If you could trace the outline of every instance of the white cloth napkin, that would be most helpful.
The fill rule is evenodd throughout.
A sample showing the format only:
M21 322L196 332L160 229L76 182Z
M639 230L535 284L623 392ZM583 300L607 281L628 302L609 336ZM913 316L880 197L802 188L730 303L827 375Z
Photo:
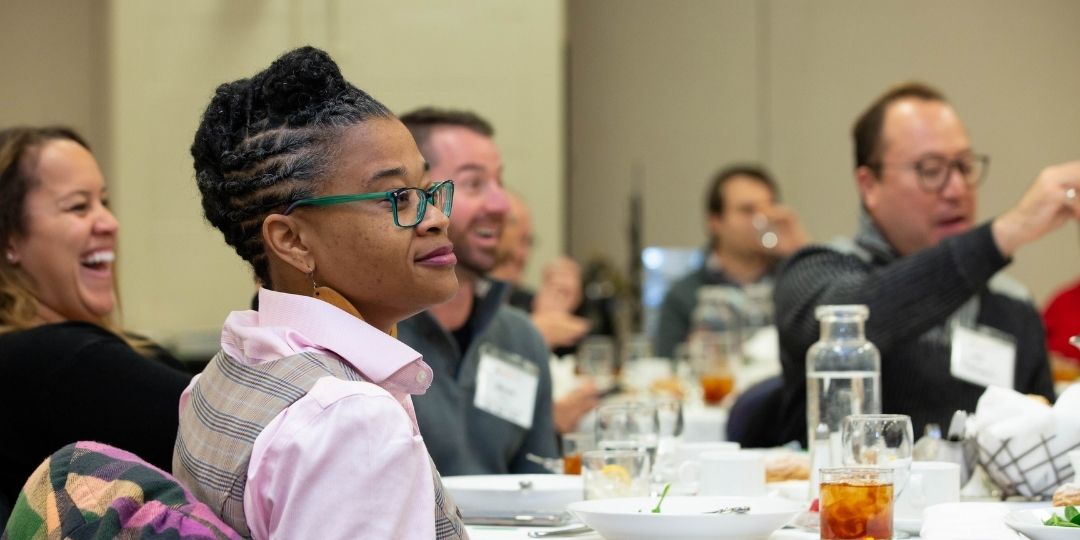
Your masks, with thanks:
M964 502L939 504L928 507L924 510L924 522L919 537L924 540L1016 540L1021 537L1004 523L1004 516L1014 510L1046 506L1044 503Z
M1057 472L1068 466L1065 451L1080 443L1080 385L1074 384L1065 390L1052 408L1010 389L989 387L978 401L974 422L982 461L993 453L993 463L987 466L987 472L1000 483L1018 484L1017 488L1023 496L1044 495L1054 490L1065 478L1058 478ZM1008 451L999 451L1006 442Z

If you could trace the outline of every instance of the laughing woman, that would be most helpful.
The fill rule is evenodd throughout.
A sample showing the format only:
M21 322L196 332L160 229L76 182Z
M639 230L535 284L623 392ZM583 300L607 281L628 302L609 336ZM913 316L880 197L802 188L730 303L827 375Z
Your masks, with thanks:
M5 248L0 267L0 515L5 505L13 505L20 488L44 457L68 443L83 440L100 441L134 452L153 464L168 470L177 426L177 402L190 377L173 358L119 331L113 317L117 301L113 273L118 224L108 207L104 178L84 139L68 128L13 128L0 131L0 240Z
M458 511L446 496L417 427L411 396L426 391L433 373L418 353L395 339L395 323L448 298L456 291L455 258L446 232L453 194L452 182L429 178L426 164L408 131L382 104L344 80L335 63L324 52L308 47L287 53L258 75L219 86L204 114L191 148L205 216L252 267L261 285L258 311L234 312L225 320L221 351L183 395L173 472L241 534L255 538L465 538Z

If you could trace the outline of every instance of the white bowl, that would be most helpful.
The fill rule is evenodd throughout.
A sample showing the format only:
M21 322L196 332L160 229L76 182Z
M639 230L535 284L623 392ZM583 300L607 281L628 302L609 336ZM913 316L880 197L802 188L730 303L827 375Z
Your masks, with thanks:
M1059 516L1063 515L1065 507L1048 507L1036 509L1011 511L1006 515L1004 521L1009 527L1033 540L1080 540L1080 528L1074 528L1044 525L1043 522L1050 517L1051 513L1056 512Z
M723 540L732 539L749 540L764 539L791 520L802 508L801 504L783 499L767 497L668 497L664 500L659 515L650 512L658 500L654 497L593 500L574 503L567 507L569 511L608 540L653 540L660 538L667 540ZM709 514L705 512L731 506L750 506L750 512L743 514Z
M513 475L498 475L451 476L442 478L444 486L464 515L488 515L504 513L552 513L563 512L569 504L583 499L583 484L581 476L571 475L537 474Z

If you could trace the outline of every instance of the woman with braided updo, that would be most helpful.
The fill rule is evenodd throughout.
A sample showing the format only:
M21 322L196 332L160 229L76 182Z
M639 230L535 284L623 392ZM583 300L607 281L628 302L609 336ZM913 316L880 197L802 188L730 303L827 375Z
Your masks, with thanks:
M101 441L133 451L158 467L169 468L177 424L177 402L190 377L177 361L145 340L125 333L116 321L117 302L114 267L119 224L109 209L105 179L84 138L67 127L15 127L0 130L0 239L4 252L0 262L0 511L0 528L24 483L44 457L66 444L81 440Z
M446 230L453 197L453 182L429 178L426 164L408 131L381 103L346 81L327 53L307 46L287 53L255 76L220 85L205 112L191 148L205 216L252 267L261 285L258 311L233 312L224 323L222 349L182 395L173 472L240 533L255 538L466 538L458 510L445 494L417 427L411 395L425 392L433 374L418 353L396 340L395 323L449 297L456 291L455 258Z

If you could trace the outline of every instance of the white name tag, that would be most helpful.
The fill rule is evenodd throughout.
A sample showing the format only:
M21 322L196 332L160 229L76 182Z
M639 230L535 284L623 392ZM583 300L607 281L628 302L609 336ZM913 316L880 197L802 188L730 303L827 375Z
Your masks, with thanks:
M480 360L477 373L474 405L482 410L526 429L531 427L533 419L539 380L538 367L516 355L484 345L480 350Z
M983 387L996 386L1012 389L1014 385L1016 345L1011 337L999 331L984 327L974 329L957 326L953 332L950 371L954 377Z

